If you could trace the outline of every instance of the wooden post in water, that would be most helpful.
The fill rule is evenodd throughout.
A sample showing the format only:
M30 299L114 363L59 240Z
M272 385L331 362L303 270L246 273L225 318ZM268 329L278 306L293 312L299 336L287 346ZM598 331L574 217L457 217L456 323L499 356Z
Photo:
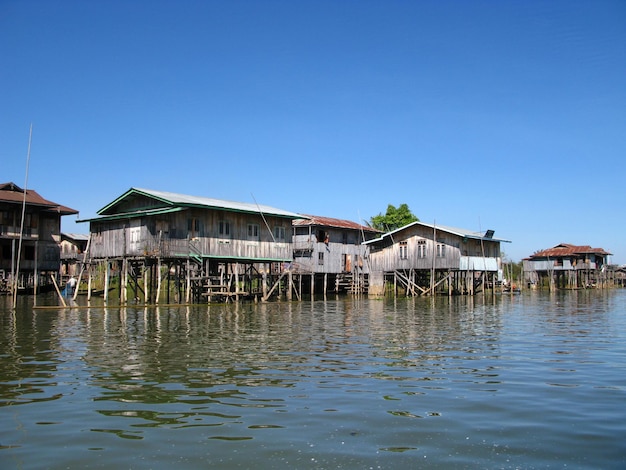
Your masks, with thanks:
M288 279L287 296L287 300L290 301L292 300L293 279L293 275L290 269L288 272Z
M120 300L121 304L126 304L128 295L127 291L128 283L128 260L125 256L122 261L122 268L121 277L122 275L120 286Z
M268 266L266 264L266 270L265 268L262 274L262 298L266 298L267 294L267 268Z
M185 282L186 280L185 287L185 301L188 305L190 302L191 284L190 267L190 263L189 258L187 258L186 265Z
M108 301L109 286L110 278L110 268L108 258L105 258L105 266L104 293L104 303L106 304Z
M160 256L157 260L157 265L156 269L157 273L157 283L155 300L155 304L159 304L159 302L161 291L162 285L161 272L162 269L161 260ZM149 298L146 294L146 302L147 304ZM169 269L167 273L169 280ZM169 289L169 284L168 287Z
M53 274L49 274L51 278L56 291L64 307L67 307L67 305L60 291L55 278Z
M92 274L91 263L88 268L88 277L87 296L87 300L89 301L91 300L92 282Z

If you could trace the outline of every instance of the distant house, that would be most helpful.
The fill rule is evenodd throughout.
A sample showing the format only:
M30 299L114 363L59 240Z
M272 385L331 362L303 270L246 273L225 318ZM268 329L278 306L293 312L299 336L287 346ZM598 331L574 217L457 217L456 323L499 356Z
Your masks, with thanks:
M601 248L593 248L588 245L576 245L561 243L551 248L538 251L523 261L524 280L532 285L541 285L547 283L550 287L563 288L576 288L591 287L603 282L607 279L606 270L610 253Z
M370 250L370 295L383 295L386 286L393 285L396 292L400 287L409 295L432 295L438 292L450 294L473 294L488 285L492 285L502 278L500 243L509 241L493 238L494 230L479 233L468 230L426 223L417 221L364 243Z
M154 266L164 264L179 282L183 278L186 300L190 298L191 289L197 295L202 287L206 296L218 291L226 296L250 294L252 289L263 291L260 278L272 273L280 274L284 264L292 261L291 220L303 217L295 213L263 205L229 201L147 189L132 188L98 211L98 217L89 219L91 239L89 254L91 259L116 263L121 273L123 283L139 284L137 276L146 270L151 270L152 284L145 287L145 297L155 299L155 284L160 283L161 275L155 276ZM125 273L135 278L128 280ZM214 289L206 284L218 285Z
M62 278L66 278L72 276L77 276L82 262L85 256L85 252L89 239L89 235L72 233L61 233L60 252L61 267L60 272Z
M369 247L361 243L372 239L381 234L378 230L348 220L312 215L305 215L304 217L293 221L293 245L294 271L299 275L305 277L310 275L311 292L315 292L315 285L324 286L321 290L325 292L330 289L338 291L364 292L367 287L367 276L369 272L367 262Z
M46 199L33 190L25 190L10 182L0 185L0 282L4 290L8 290L14 283L15 276L18 275L18 289L23 290L31 289L36 285L41 288L48 287L50 283L50 274L58 276L60 261L60 238L61 216L78 214L78 211ZM22 224L22 212L24 208L24 216ZM22 241L20 250L20 237Z

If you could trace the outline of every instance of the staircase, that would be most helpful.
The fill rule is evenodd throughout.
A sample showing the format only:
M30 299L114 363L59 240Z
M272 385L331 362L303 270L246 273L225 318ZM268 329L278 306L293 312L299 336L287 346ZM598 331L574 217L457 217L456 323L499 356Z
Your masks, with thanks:
M337 291L343 291L354 295L367 293L368 289L368 278L365 274L343 273L337 276L336 285Z

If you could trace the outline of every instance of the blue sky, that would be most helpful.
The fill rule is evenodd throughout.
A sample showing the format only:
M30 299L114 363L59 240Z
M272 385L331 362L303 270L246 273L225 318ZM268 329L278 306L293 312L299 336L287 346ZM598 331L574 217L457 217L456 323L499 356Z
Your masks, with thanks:
M513 241L502 249L514 261L562 242L590 245L612 251L614 263L626 263L625 173L626 139L626 1L272 1L118 1L0 0L0 181L24 185L30 123L34 125L27 186L47 198L80 210L80 218L89 218L131 186L268 205L287 210L359 221L404 203L424 222L478 230L495 229L495 236ZM86 233L89 227L65 216L63 231Z

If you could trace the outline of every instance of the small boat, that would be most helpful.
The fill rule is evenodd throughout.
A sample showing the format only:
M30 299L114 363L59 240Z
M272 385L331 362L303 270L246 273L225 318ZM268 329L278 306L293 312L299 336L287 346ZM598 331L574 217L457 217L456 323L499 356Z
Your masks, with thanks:
M515 285L511 285L513 286L508 286L503 288L502 291L502 293L507 294L517 294L521 293L521 289Z

